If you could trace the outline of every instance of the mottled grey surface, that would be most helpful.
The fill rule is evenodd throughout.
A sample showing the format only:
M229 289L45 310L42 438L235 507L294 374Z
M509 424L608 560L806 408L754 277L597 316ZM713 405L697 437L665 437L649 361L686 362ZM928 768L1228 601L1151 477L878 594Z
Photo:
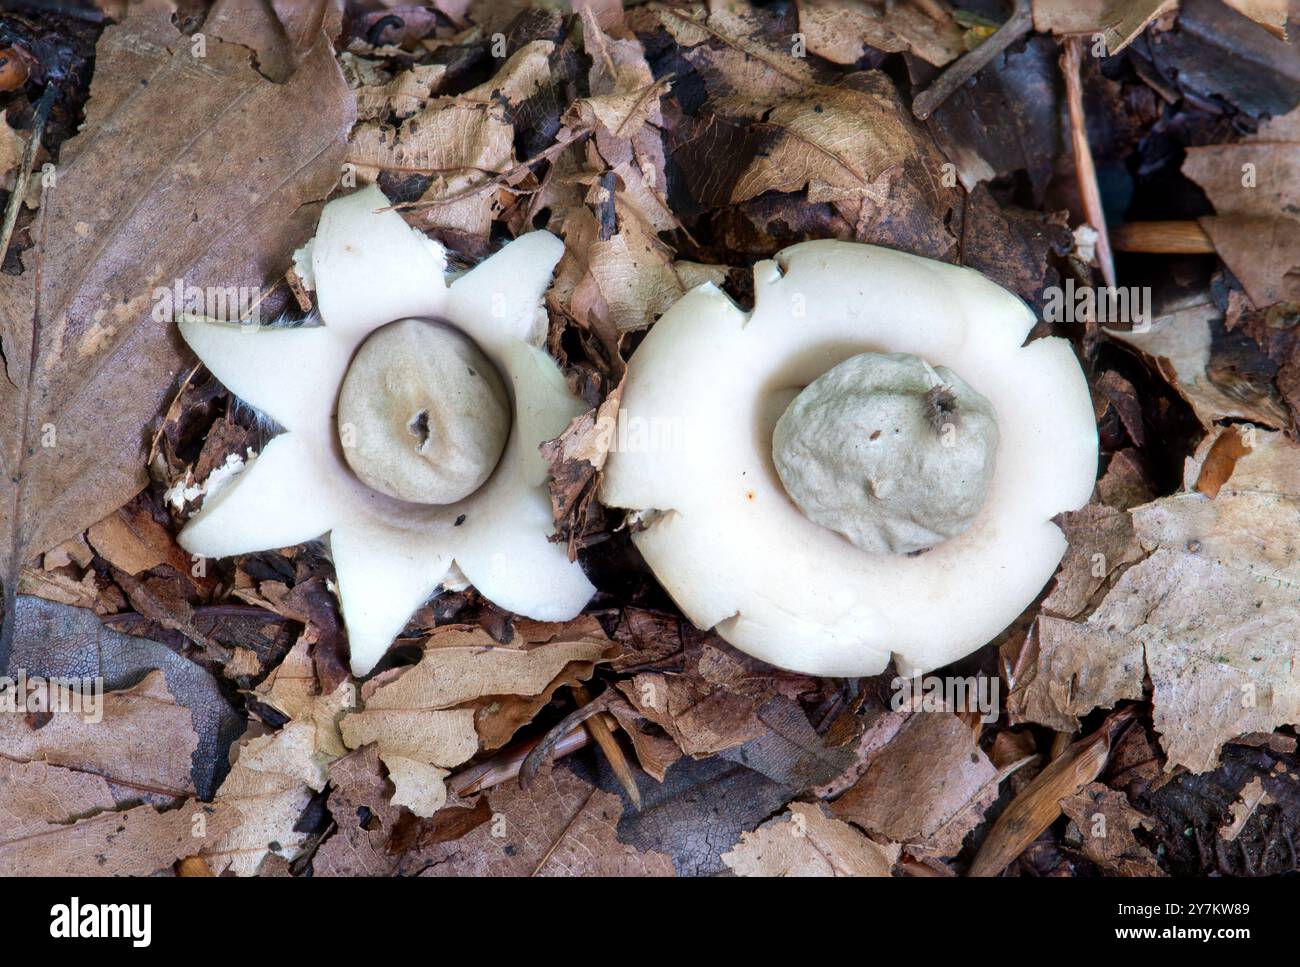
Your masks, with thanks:
M53 677L103 677L105 691L121 690L140 681L151 669L161 670L176 702L189 709L200 741L192 759L192 776L199 798L210 799L228 769L227 750L243 731L245 721L230 705L209 672L158 642L119 633L103 626L93 612L28 596L18 596L16 608L16 632L7 674L14 677L21 668L30 676Z

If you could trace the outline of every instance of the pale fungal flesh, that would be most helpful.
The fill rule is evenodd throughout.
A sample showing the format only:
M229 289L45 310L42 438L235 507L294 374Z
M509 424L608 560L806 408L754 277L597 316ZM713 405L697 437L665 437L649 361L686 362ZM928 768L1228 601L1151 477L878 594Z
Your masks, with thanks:
M180 323L181 333L203 362L235 395L269 415L284 428L250 466L212 498L181 532L180 544L195 555L220 557L294 545L328 534L355 673L371 670L412 614L445 581L462 587L466 581L499 607L540 620L565 620L579 613L594 591L579 565L568 560L565 546L547 540L554 528L539 444L558 435L585 406L570 393L557 364L540 347L546 329L538 307L564 245L548 232L527 233L448 285L443 248L407 226L376 187L370 187L326 204L314 240L297 257L305 278L313 285L322 325L295 328L247 327L187 318ZM335 407L356 351L376 329L407 318L445 322L473 341L501 376L509 394L512 421L504 452L484 483L463 499L443 504L399 500L364 484L345 461Z
M845 536L854 546L872 553L916 553L967 530L983 505L996 462L997 422L991 405L950 369L933 367L917 356L906 354L862 353L839 363L802 390L777 421L772 444L774 465L785 491L808 518Z
M634 541L657 577L692 622L771 664L812 674L846 676L878 674L893 657L903 674L917 674L955 660L992 640L1033 600L1053 573L1067 545L1052 517L1087 503L1096 477L1097 439L1088 387L1068 341L1051 337L1024 344L1035 318L1022 301L973 271L872 246L820 240L797 245L755 267L755 309L747 314L712 284L690 291L657 322L630 360L619 417L630 426L649 426L651 446L627 447L610 454L600 495L605 504L636 511ZM997 455L983 505L967 530L915 556L868 553L803 514L781 485L771 453L774 425L793 399L815 379L851 357L864 353L907 353L959 374L997 413Z

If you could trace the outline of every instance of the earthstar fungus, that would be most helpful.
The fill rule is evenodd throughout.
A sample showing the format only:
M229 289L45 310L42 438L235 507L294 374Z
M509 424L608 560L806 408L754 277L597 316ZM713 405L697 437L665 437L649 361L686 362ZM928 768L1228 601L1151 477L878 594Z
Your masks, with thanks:
M367 674L416 610L439 586L471 584L498 606L538 620L568 620L582 610L594 588L563 547L547 540L554 526L538 444L557 436L585 406L570 393L558 365L541 349L547 325L539 304L564 245L546 231L524 235L448 285L444 249L407 225L373 185L325 205L315 238L295 257L301 276L315 292L322 324L297 327L243 326L183 318L180 332L209 370L238 397L274 418L284 429L240 475L213 495L180 533L180 544L193 554L220 557L290 546L328 534L355 673Z
M877 675L893 657L901 674L915 674L946 664L991 641L1031 602L1054 572L1067 544L1052 517L1087 503L1096 477L1097 437L1087 384L1068 341L1051 337L1024 343L1036 320L1024 302L972 270L873 246L816 240L794 246L754 267L755 308L747 314L713 284L691 290L654 325L629 362L619 417L631 424L681 428L663 446L629 447L610 453L600 494L605 504L633 510L634 540L656 576L692 622L771 664L807 673L842 676Z

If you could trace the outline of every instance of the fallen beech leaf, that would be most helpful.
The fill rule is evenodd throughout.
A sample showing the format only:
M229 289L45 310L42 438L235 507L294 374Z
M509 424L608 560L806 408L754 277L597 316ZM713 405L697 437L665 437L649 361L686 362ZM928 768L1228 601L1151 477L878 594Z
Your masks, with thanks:
M50 717L34 725L30 715L0 713L0 756L17 761L40 761L98 775L128 793L166 799L192 794L191 761L198 744L189 710L175 702L160 671L152 671L135 687L102 695L102 719L96 720L91 695L78 707L78 696L53 683L28 681L25 710Z
M1153 368L1187 401L1207 431L1219 420L1226 418L1242 419L1272 427L1282 427L1289 424L1285 406L1271 396L1228 391L1214 382L1208 372L1213 344L1211 323L1222 315L1209 297L1191 297L1151 320L1150 328L1142 333L1106 329L1107 336L1134 347L1151 359Z
M556 45L541 39L516 50L491 80L459 96L434 98L394 129L380 119L361 122L353 131L347 157L363 180L372 181L382 171L433 176L433 180L414 207L403 212L410 222L420 228L455 233L457 242L475 241L485 245L495 212L494 192L489 190L497 178L514 168L514 128L509 118L510 110L527 100L550 80L549 59Z
M1218 254L1241 282L1255 307L1262 309L1281 301L1300 302L1300 219L1296 216L1300 203L1300 107L1285 115L1268 120L1256 134L1236 143L1188 148L1182 171L1205 190L1215 208L1216 216L1200 219Z
M446 65L438 64L421 65L417 63L407 70L390 77L384 72L378 77L359 75L348 78L354 88L359 122L382 119L390 114L399 119L404 119L418 112L430 101L446 74ZM360 58L346 54L339 57L346 73L349 64L355 65L360 62Z
M683 55L699 73L720 114L756 117L775 97L797 93L815 80L813 71L806 58L794 56L794 47L789 35L774 35L765 30L760 17L753 9L737 4L710 4L707 11L702 3L679 7L648 8L645 15L658 21L684 49Z
M614 716L631 743L638 763L643 771L659 782L664 782L668 768L684 754L675 741L625 701L612 701L609 706L609 712Z
M428 863L422 876L674 876L673 864L665 854L651 851L642 852L618 840L617 825L624 808L619 797L588 784L567 768L559 767L543 772L526 792L513 782L489 793L495 818L454 842L439 844L419 854L419 860Z
M863 876L888 877L901 852L899 844L882 845L868 838L849 824L828 816L819 805L795 802L787 813L742 836L741 841L721 858L738 876L795 876Z
M1279 38L1285 40L1287 39L1288 0L1225 0L1228 6L1252 20Z
M450 771L399 755L389 754L381 758L395 789L392 799L393 806L405 806L415 815L422 818L430 818L447 803L447 790L444 782Z
M138 502L132 502L90 527L87 533L88 542L103 558L116 567L135 577L166 562L182 574L189 573L190 560L183 550L179 547L170 531L153 519L147 507Z
M343 756L347 751L340 732L340 720L347 711L355 707L355 686L349 681L341 682L331 694L323 694L310 653L309 638L304 634L277 667L270 672L256 690L259 699L296 722L310 725L315 732L313 745L326 760Z
M865 46L892 53L911 52L934 66L945 66L965 52L962 31L950 16L942 21L936 21L918 5L904 4L891 7L878 7L865 3L844 3L840 0L800 0L798 7L800 31L805 35L808 52L842 65L854 65L862 58Z
M442 781L450 767L462 764L482 747L503 745L517 727L527 722L558 687L571 678L590 676L595 663L609 657L616 649L593 620L579 619L572 624L574 632L565 633L569 626L517 625L518 647L500 645L479 627L449 625L439 628L427 640L421 662L365 692L365 709L345 715L340 723L344 741L350 749L377 742L380 757L393 773L399 796L417 805L419 815L432 815L445 799Z
M1123 876L1164 876L1153 855L1135 839L1133 830L1140 827L1149 829L1153 824L1149 818L1133 808L1123 793L1112 790L1103 784L1094 782L1086 786L1076 794L1061 800L1061 811L1074 822L1078 829L1079 841L1083 855L1109 874Z
M40 241L22 255L27 270L20 276L0 275L0 352L7 364L7 379L0 378L0 412L23 415L0 423L0 473L19 483L0 492L0 575L12 606L18 568L31 554L45 550L103 518L136 493L147 479L143 428L158 413L183 365L179 342L154 315L154 288L171 289L179 279L189 285L259 289L282 273L293 249L309 236L318 214L314 202L327 195L337 176L353 107L327 41L315 44L287 85L273 85L251 68L247 49L209 38L201 68L168 16L155 10L140 13L104 30L96 47L96 67L82 133L62 144L57 187L47 190L32 236ZM231 165L231 144L258 144ZM12 641L12 621L7 617L0 652Z
M958 717L948 713L915 712L887 745L877 752L861 777L830 807L833 814L891 842L900 843L915 855L945 858L957 854L966 835L983 821L983 814L997 798L999 784L1008 771L996 769L976 743L973 731Z
M1134 537L1132 521L1126 512L1100 504L1090 504L1079 510L1062 514L1060 523L1068 541L1068 548L1051 590L1040 606L1044 614L1068 618L1076 617L1084 611L1092 597L1116 569L1139 560L1142 555Z

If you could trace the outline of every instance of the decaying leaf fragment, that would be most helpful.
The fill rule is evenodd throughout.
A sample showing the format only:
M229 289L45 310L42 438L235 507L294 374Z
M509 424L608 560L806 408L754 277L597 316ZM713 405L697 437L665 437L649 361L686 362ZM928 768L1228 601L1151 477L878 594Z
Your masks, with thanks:
M1101 783L1094 782L1061 802L1062 811L1075 823L1081 850L1086 857L1108 873L1123 876L1164 876L1154 857L1132 834L1136 828L1150 828L1152 821L1132 807L1123 793L1113 790Z
M752 833L745 833L738 844L722 856L723 862L739 876L863 876L888 877L901 852L899 844L881 844L865 836L851 825L830 817L817 805L795 801L784 815L764 824Z

